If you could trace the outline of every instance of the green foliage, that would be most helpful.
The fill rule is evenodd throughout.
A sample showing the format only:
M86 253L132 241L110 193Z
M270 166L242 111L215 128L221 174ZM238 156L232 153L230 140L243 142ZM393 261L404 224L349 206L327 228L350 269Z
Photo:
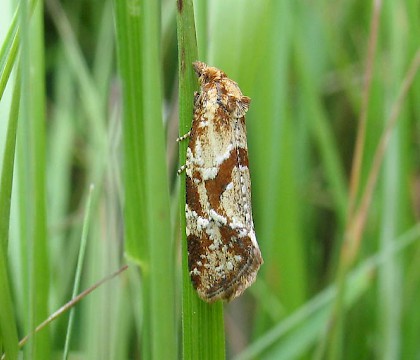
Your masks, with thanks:
M127 263L130 269L92 292L74 307L69 326L73 335L66 340L69 318L66 314L30 338L21 349L26 359L62 358L66 347L69 359L81 357L91 359L184 359L206 358L221 359L366 358L409 359L418 357L418 334L420 330L419 292L420 142L420 98L419 0L354 2L262 0L197 1L187 0L156 0L91 2L46 0L42 1L2 2L0 42L0 356L6 352L8 360L17 358L21 339L73 297L79 284L81 292ZM247 120L254 220L258 239L265 262L254 285L231 304L208 305L198 299L188 278L184 212L184 175L176 177L176 169L185 162L186 141L177 145L174 139L190 130L193 96L198 84L190 63L198 59L224 70L252 100ZM95 185L95 192L90 196L89 185Z

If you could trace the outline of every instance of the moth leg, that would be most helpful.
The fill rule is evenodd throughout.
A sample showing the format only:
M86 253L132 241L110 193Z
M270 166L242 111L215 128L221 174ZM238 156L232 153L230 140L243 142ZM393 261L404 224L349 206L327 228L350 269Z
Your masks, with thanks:
M186 170L187 166L185 163L184 165L183 165L177 170L177 174L179 175Z
M191 131L188 131L187 133L182 136L179 137L175 140L178 142L182 141L190 137Z

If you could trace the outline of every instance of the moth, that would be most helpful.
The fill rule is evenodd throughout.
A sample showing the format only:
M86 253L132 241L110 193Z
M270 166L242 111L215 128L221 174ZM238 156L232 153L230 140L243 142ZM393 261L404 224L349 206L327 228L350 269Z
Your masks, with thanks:
M176 140L180 141L189 138L185 165L180 168L179 173L186 170L186 228L189 272L193 285L201 299L209 303L219 300L231 300L241 295L255 280L258 271L263 261L254 230L251 203L251 189L245 121L245 114L249 108L250 98L243 95L236 82L228 78L224 72L199 61L192 63L198 78L201 92L195 93L194 104L194 112L191 130Z

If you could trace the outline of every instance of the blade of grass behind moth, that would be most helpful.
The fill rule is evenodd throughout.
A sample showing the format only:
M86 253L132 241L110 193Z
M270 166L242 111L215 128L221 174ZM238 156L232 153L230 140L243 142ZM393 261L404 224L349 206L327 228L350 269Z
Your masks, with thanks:
M296 26L295 29L296 38L295 42L296 60L298 75L301 79L303 98L306 104L303 108L306 112L310 134L319 150L320 156L325 173L326 181L329 185L333 208L337 218L338 224L338 229L344 229L346 222L347 200L347 187L345 177L344 167L340 158L339 148L334 136L332 128L319 91L320 87L320 79L319 74L322 73L326 59L317 55L318 48L308 45L315 38L309 33L304 33L302 26ZM311 10L304 7L300 7L301 18L305 19L308 14ZM318 58L325 61L314 62L310 59ZM320 30L318 26L316 30Z
M408 184L412 175L410 166L407 166L411 155L411 148L410 143L412 139L411 124L407 107L401 113L384 158L383 171L383 181L379 187L383 203L381 214L380 235L378 239L380 251L387 251L392 245L399 231L405 227L411 216L412 206L410 199ZM378 306L377 323L382 345L378 353L378 357L393 359L401 357L401 349L404 342L403 319L404 310L402 306L404 297L400 295L405 281L405 262L400 258L392 258L379 269L377 302ZM385 84L387 91L385 96L379 96L378 102L385 108L393 102L393 98L398 92L398 88L404 76L405 67L409 59L409 34L399 26L399 13L401 5L386 2L382 13L375 7L375 11L383 15L383 20L389 23L390 50L389 55L389 75ZM386 125L386 117L380 120Z
M115 12L117 56L120 75L122 79L123 122L124 168L125 205L124 209L125 229L125 243L127 256L142 266L147 262L146 253L147 249L146 240L148 236L146 225L146 209L138 204L145 203L145 187L144 183L145 165L140 159L145 150L144 130L138 120L143 112L142 89L142 61L140 45L141 41L141 24L140 12L130 12L123 2L114 1Z
M13 178L17 128L20 102L20 95L21 83L20 72L18 70L14 86L13 96L10 110L6 141L3 159L0 183L0 212L2 215L0 219L0 242L6 255L7 252L10 217L10 210Z
M255 161L250 160L251 167L255 166L256 171L251 174L257 176L259 188L255 194L260 194L256 216L260 223L259 230L260 238L266 240L261 245L265 251L263 255L268 267L262 267L269 288L281 302L286 315L304 302L307 281L304 269L305 253L303 239L304 230L301 225L301 183L295 179L301 179L302 165L308 161L298 153L299 149L296 145L299 132L289 113L288 66L292 53L292 42L293 7L287 2L274 2L261 16L261 21L268 22L269 26L260 37L265 39L267 49L260 49L258 53L268 53L258 67L263 70L258 77L257 89L253 88L256 94L275 94L275 96L260 96L255 101L256 108L253 109L256 118L248 120L250 141L254 140L256 151ZM257 316L260 327L265 329L272 320L267 317ZM270 309L270 315L274 315L274 309ZM265 325L260 325L263 318Z
M19 341L19 347L21 348L35 335L61 316L70 309L72 309L76 304L110 280L116 277L128 269L128 265L124 265L119 269L101 279L91 286L77 295L53 313L46 319L39 324L35 329L25 336ZM0 360L4 360L3 356Z
M208 31L208 21L207 17L209 5L207 0L198 0L193 1L193 6L195 10L196 18L195 24L196 24L197 43L198 49L199 58L203 61L207 61L208 39L207 41L208 35L207 37Z
M357 202L359 190L359 186L362 179L362 160L364 156L364 149L366 141L366 133L368 110L370 102L373 71L375 60L375 54L378 32L380 5L381 1L372 1L373 8L371 16L369 38L368 52L364 77L363 95L358 124L355 149L350 177L349 192L349 198L347 203L346 220L344 233L346 233L348 228L351 224L352 219ZM326 346L327 338L331 339L328 344L330 353L330 358L340 357L343 346L342 342L344 325L344 314L342 313L343 305L344 289L343 289L346 273L349 269L341 271L343 267L340 262L337 278L338 288L338 295L335 304L335 309L331 319L332 323L327 326L325 330L328 334L321 342L318 350L318 354L323 353L321 349ZM346 242L346 238L342 241Z
M381 0L377 1L373 1L373 8L371 22L371 27L369 35L368 51L366 61L366 65L364 77L363 92L361 108L359 117L354 156L350 177L348 212L348 220L351 219L357 200L358 192L361 179L362 162L366 136L367 121L371 90L377 44L380 14L381 10Z
M22 234L22 246L28 260L28 271L27 276L29 287L28 307L26 329L30 330L48 316L49 284L48 279L50 279L48 251L47 247L45 179L46 168L45 163L45 73L44 59L43 2L38 2L31 19L30 16L30 4L23 1L20 8L21 48L22 93L21 98L21 120L18 131L20 135L19 141L23 142L23 172L19 174L25 184L23 196L20 200L24 215L22 220L25 224L26 232ZM49 332L45 331L39 334L31 341L31 345L25 351L25 358L50 359L51 345Z
M346 216L347 202L347 193L345 176L343 167L339 157L338 147L329 124L327 114L324 109L321 100L317 91L318 84L317 73L322 70L310 70L314 67L306 62L313 56L308 52L310 47L305 44L305 39L300 28L296 26L296 36L294 40L297 63L297 70L302 83L302 93L306 102L307 118L310 120L308 125L320 152L326 174L327 180L330 185L333 205L338 217L341 228L344 228Z
M143 80L142 93L144 106L141 121L143 125L145 137L145 146L143 154L143 160L146 166L145 178L146 202L147 210L146 215L148 230L148 245L150 266L149 270L150 282L150 298L151 324L153 331L151 335L152 356L157 359L167 359L177 354L175 325L174 288L174 263L173 240L170 236L171 232L169 208L169 187L166 163L165 134L162 118L162 63L160 53L160 2L153 0L146 0L144 4L142 15L142 41L143 49L141 53L143 58L142 64Z
M55 0L47 0L45 3L48 10L60 36L70 67L76 80L80 88L80 98L88 120L90 128L90 138L95 150L88 154L94 158L91 161L92 165L89 169L89 176L90 182L94 183L98 190L102 187L103 175L106 165L106 156L104 155L108 145L107 142L108 139L104 120L106 117L103 105L104 101L99 88L90 73L73 29L71 24L66 14L59 1ZM96 191L93 201L93 207L96 203L96 197L100 195L100 191Z
M20 73L18 70L15 82L12 101L10 111L2 169L0 183L0 214L3 214L0 218L0 290L0 310L0 330L1 338L0 351L3 346L9 359L16 359L18 351L17 344L18 340L17 335L17 328L15 318L14 304L12 300L11 288L9 283L7 255L10 217L10 209L13 178L17 125L18 121L21 86Z
M185 172L181 175L180 202L179 206L181 231L183 280L182 317L183 348L182 353L184 359L194 359L198 358L225 359L224 327L223 320L223 306L221 302L210 305L205 303L199 299L193 288L189 277L187 251L187 243L185 229ZM193 7L192 0L177 0L177 7L178 64L179 68L179 125L180 137L190 129L193 111L193 94L196 87L197 81L192 68L192 62L198 60ZM187 142L183 141L179 143L180 164L185 164L185 158Z
M93 183L90 187L86 205L85 214L83 225L82 234L78 259L73 289L72 298L76 297L79 290L81 276L85 252L86 248L87 238L91 215L92 210L91 205L92 194L94 190L94 186ZM73 307L70 312L67 329L64 351L63 355L63 359L67 359L68 355L74 318L75 309Z
M115 56L114 47L114 41L111 47L109 39L114 37L114 27L109 25L113 23L113 6L111 0L104 1L103 9L99 17L100 19L100 23L98 27L98 39L95 50L95 56L93 68L93 78L101 96L100 96L102 100L108 101L110 99L106 96L101 95L104 91L108 95L110 78L113 74L114 67L113 65Z
M13 17L0 51L0 100L1 100L12 69L15 63L19 46L20 39L19 14L20 8L19 3ZM32 0L30 3L30 12L31 16L35 7L37 0Z
M1 243L0 248L0 286L1 290L0 295L0 305L1 309L0 314L0 357L3 350L9 359L17 359L18 351L18 343L16 322L14 316L14 308L9 280L7 254L7 253Z
M16 58L19 43L18 34L18 10L16 10L14 14L13 18L3 42L0 52L0 100L2 99L5 88L7 83Z
M146 168L141 156L145 153L145 135L142 125L139 120L142 116L143 111L142 80L143 74L141 70L143 59L141 55L141 22L140 9L130 9L123 1L114 1L116 32L116 41L118 65L122 85L124 168L124 219L125 251L128 258L138 264L141 270L141 293L136 295L142 300L135 305L139 307L133 311L141 316L135 316L136 327L141 335L142 357L151 359L151 346L149 338L151 332L148 305L148 297L143 295L149 292L147 277L148 271L148 252L147 241L149 234L146 222L147 214L147 207L138 205L146 203L145 176Z

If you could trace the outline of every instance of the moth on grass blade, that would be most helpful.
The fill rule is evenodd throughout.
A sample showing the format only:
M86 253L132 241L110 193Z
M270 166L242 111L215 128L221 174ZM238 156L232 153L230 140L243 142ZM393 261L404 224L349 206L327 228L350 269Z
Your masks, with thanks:
M194 62L193 66L200 84L200 92L195 94L193 123L190 131L177 141L189 138L185 165L180 168L179 173L186 170L186 229L188 248L188 263L191 280L201 299L207 302L213 302L220 299L229 301L241 295L255 280L258 271L263 261L254 230L251 203L251 187L248 160L245 115L250 105L250 98L243 95L236 82L228 78L224 72L214 67L209 66L202 62Z

